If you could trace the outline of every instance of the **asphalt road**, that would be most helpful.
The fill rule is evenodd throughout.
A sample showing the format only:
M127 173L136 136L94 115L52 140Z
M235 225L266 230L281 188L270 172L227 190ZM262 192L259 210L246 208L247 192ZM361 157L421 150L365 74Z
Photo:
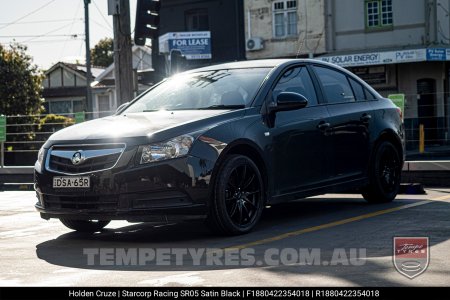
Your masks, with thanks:
M91 235L72 232L56 220L44 221L34 209L34 192L0 192L0 286L249 286L450 286L450 261L448 257L450 246L450 189L428 190L426 195L400 195L397 200L390 204L369 205L358 195L341 194L320 196L266 209L259 225L255 231L247 235L235 237L218 237L211 234L203 224L191 223L161 225L137 224L116 221L109 224L103 232ZM392 258L394 236L413 237L430 237L430 262L425 272L413 279L403 276L394 268ZM193 252L205 254L200 262L193 256ZM188 251L189 255L173 256L175 251ZM168 257L164 251L173 251ZM312 254L316 260L308 260Z

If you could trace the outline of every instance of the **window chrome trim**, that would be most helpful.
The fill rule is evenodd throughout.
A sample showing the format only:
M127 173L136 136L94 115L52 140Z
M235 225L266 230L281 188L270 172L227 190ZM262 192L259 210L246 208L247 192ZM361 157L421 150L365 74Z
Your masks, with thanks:
M126 149L126 144L122 143L117 144L77 144L53 145L47 152L45 160L45 169L50 172L66 175L82 175L109 170L115 167L121 158L125 149ZM113 166L105 169L96 170L87 172L75 173L70 173L54 170L50 168L50 159L51 155L62 158L71 159L76 152L81 150L53 150L54 147L63 148L65 147L74 149L89 146L89 147L102 146L109 146L107 145L115 146L115 148L104 149L82 150L86 161L92 158L96 158L108 155L120 154ZM117 148L117 146L122 146L121 148Z

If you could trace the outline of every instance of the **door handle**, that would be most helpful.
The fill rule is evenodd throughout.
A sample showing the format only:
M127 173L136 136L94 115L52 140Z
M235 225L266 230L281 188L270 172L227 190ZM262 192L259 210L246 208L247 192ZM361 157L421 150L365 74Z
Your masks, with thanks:
M362 115L360 119L362 122L368 122L371 120L372 116L369 114L366 113Z
M323 122L320 122L317 126L318 129L324 131L328 130L331 126L331 124L327 122L321 121Z

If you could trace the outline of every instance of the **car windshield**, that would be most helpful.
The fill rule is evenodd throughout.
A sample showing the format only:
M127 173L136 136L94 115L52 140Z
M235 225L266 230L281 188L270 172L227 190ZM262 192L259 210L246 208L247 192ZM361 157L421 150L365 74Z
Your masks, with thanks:
M123 113L133 113L164 110L188 110L211 109L234 109L242 108L250 104L264 79L269 72L271 68L252 68L248 69L230 69L206 71L176 75L168 79L149 91L126 109Z

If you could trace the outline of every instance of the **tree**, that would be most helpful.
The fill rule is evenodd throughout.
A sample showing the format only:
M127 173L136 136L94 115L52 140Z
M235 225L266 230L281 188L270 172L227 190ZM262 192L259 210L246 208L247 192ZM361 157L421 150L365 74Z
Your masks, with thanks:
M113 39L111 38L104 38L99 41L94 47L91 51L92 64L95 66L107 67L111 64L113 63L113 53L114 55L113 48Z
M42 109L43 100L41 96L42 88L43 73L32 61L32 57L26 54L27 47L19 44L12 44L7 48L0 44L0 114L9 115L33 115L41 113Z
M40 144L34 141L38 118L36 115L40 114L43 110L42 88L43 73L37 66L33 64L32 57L26 54L27 47L16 43L13 43L8 46L0 45L0 114L7 115L7 136L5 158L7 164L21 165L25 164L29 165L35 160Z

